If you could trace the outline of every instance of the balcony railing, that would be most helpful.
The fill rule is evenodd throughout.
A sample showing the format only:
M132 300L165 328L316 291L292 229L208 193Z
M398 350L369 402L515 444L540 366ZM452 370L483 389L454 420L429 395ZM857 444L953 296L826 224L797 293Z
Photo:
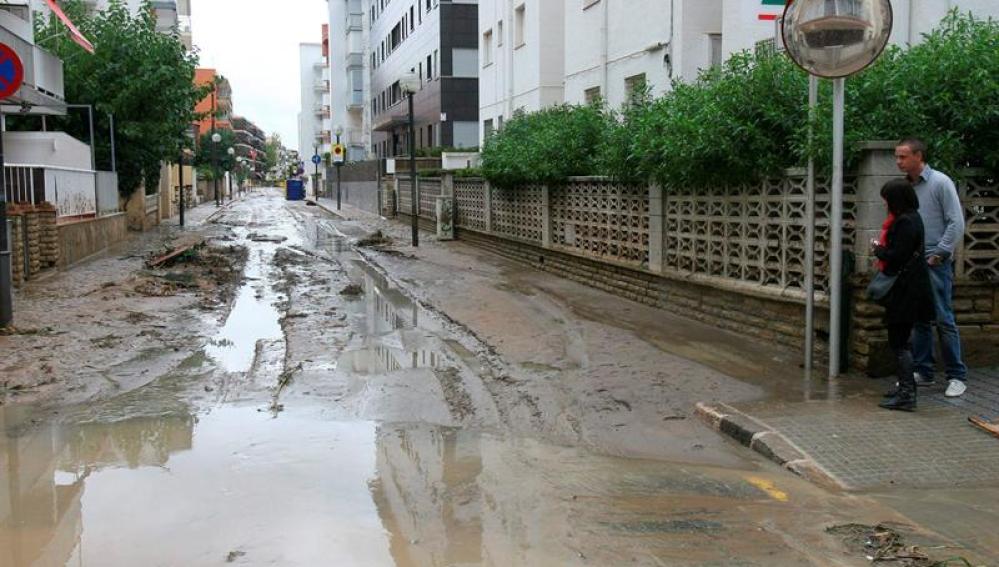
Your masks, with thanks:
M115 213L119 211L118 202L117 174L113 173L49 166L21 164L8 164L3 168L6 179L5 196L8 202L36 205L46 202L55 204L59 218L85 218Z

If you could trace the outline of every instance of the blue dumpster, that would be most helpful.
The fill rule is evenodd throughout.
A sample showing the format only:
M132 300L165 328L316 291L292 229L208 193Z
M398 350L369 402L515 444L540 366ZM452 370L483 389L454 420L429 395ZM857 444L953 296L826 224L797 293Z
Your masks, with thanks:
M303 200L305 199L305 193L304 182L301 180L293 180L287 180L286 185L286 199L290 201Z

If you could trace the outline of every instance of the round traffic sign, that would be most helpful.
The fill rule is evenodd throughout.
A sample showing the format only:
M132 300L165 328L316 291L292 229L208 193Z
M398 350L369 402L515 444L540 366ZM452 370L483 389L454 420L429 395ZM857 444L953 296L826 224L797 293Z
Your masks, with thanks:
M321 163L322 160L321 157L317 154L312 157L312 162L317 165Z
M6 44L0 43L0 99L5 99L16 93L23 83L24 71L23 65L19 57L15 51Z

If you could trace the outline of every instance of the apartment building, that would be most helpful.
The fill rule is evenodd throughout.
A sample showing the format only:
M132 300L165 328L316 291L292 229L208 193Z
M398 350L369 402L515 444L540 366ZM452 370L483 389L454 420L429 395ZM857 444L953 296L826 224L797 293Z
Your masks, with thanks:
M300 111L298 117L298 149L301 156L307 160L317 153L321 155L330 149L331 140L328 128L324 129L324 120L328 113L328 102L330 94L330 86L327 57L324 55L322 43L301 43L300 48Z
M635 88L644 84L657 96L670 89L673 80L694 80L702 70L720 65L734 53L755 47L758 42L779 40L778 20L784 9L785 0L479 0L480 89L480 136L485 137L518 110L531 112L557 103L583 104L600 98L616 109L626 102ZM892 42L902 46L919 42L922 35L933 29L950 9L970 11L982 17L999 17L999 2L984 0L893 0L894 20Z
M164 33L169 33L176 29L181 40L188 50L192 50L193 42L191 19L191 0L151 0L151 8L156 16L157 24L157 31ZM109 4L111 0L84 0L85 4L95 11L104 10ZM46 15L50 13L46 0L30 0L33 8L37 11ZM125 4L134 15L141 8L143 0L123 0Z
M341 131L340 141L347 147L347 161L367 160L372 144L370 91L371 84L370 33L372 20L366 17L363 0L329 0L330 35L329 42L331 85L331 129L335 136L337 130Z
M238 157L245 158L251 170L250 179L262 180L266 172L265 162L266 158L266 133L251 121L242 116L232 116L232 126L236 141L235 150Z
M418 150L433 147L472 147L478 145L479 77L478 52L478 3L474 0L365 0L368 12L362 14L362 24L369 27L367 52L363 52L361 65L368 64L370 71L370 91L351 87L351 103L355 106L370 105L371 123L371 152L379 157L408 154L408 105L400 87L400 79L409 71L419 78L420 88L414 96L415 146ZM365 98L358 102L355 93ZM338 107L341 99L334 98Z
M194 124L196 140L200 140L200 136L212 130L214 117L214 127L218 130L223 129L232 130L231 117L233 109L231 86L226 78L218 73L216 69L204 68L195 69L195 84L199 86L212 86L212 91L195 106L195 112L203 117Z
M480 53L480 73L479 84L481 132L484 137L499 128L517 111L531 112L564 102L565 62L564 52L565 38L565 3L561 0L480 0L479 7Z

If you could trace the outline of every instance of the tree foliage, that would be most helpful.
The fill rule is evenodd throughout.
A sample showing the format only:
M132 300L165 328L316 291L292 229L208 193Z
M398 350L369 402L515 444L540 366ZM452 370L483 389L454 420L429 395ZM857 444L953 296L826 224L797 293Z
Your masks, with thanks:
M265 143L265 171L269 172L279 164L280 156L280 152L282 145L280 135L275 133L268 137Z
M562 106L512 118L504 130L489 137L483 151L483 174L496 184L509 185L562 181L569 175L609 175L628 182L655 182L684 189L744 183L782 174L786 168L804 165L812 155L821 171L831 169L831 87L823 80L812 140L808 137L807 75L780 52L735 53L721 68L705 71L691 83L675 81L670 91L656 99L641 91L620 111L593 106ZM846 167L854 167L860 155L857 142L919 136L928 142L932 164L956 175L967 165L999 172L999 45L999 23L952 11L920 44L909 49L889 48L874 66L847 80Z
M607 135L611 126L608 116L598 104L584 106L556 106L533 113L518 115L507 122L502 132L489 136L486 140L482 151L483 159L483 172L489 180L501 185L513 185L527 183L558 183L571 176L591 175L596 173L596 163L594 158L602 137Z
M112 0L104 11L92 13L81 0L67 0L61 3L62 8L94 46L95 54L89 54L71 40L63 24L53 16L36 21L36 37L42 38L42 47L64 60L65 98L70 103L95 105L96 157L99 169L110 169L110 143L108 114L114 114L117 164L120 191L127 197L145 182L147 187L155 187L162 162L175 160L184 142L186 133L196 118L195 105L208 93L194 84L194 75L198 60L196 53L188 53L176 33L165 34L156 31L156 17L148 0L144 0L138 14L133 16L121 0ZM64 125L67 132L86 141L89 136L85 114L71 113Z

